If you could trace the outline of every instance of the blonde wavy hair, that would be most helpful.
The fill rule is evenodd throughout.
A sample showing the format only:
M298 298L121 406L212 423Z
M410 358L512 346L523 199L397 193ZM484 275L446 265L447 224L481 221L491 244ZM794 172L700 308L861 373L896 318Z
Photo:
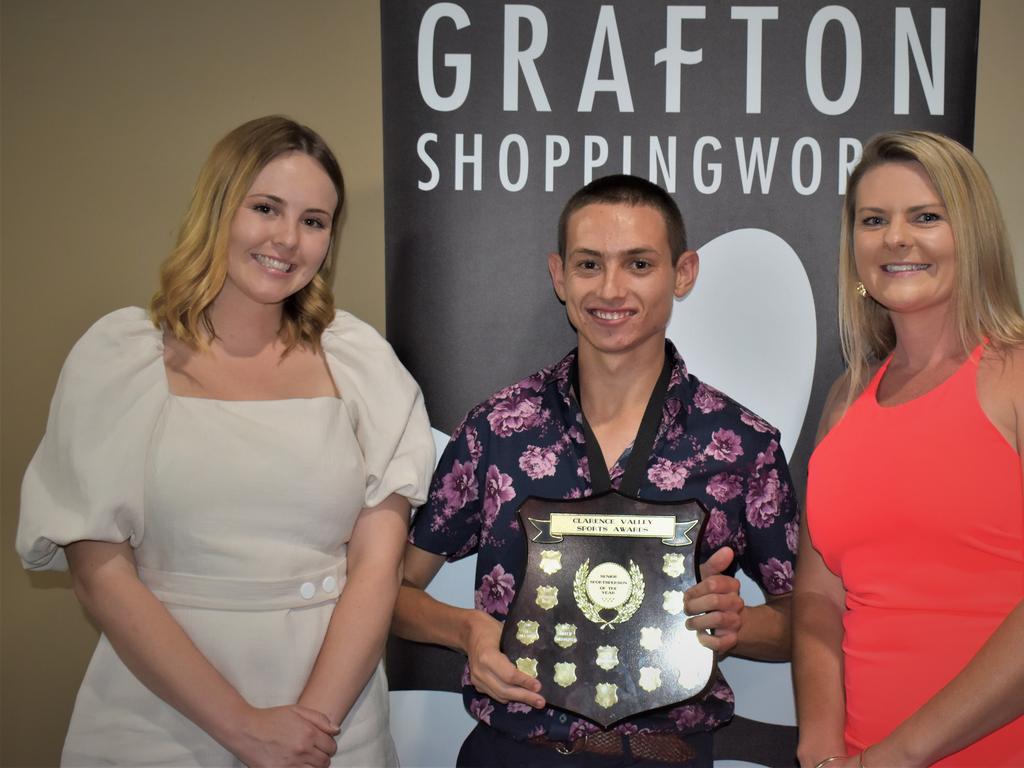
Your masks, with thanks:
M888 163L920 163L946 208L956 248L953 308L957 331L966 352L986 338L998 350L1024 342L1024 321L1016 285L1012 254L1006 229L993 188L983 168L969 150L947 136L925 131L893 131L874 136L864 148L862 158L850 177L842 213L838 276L840 340L848 368L851 396L865 384L872 364L887 357L895 347L896 335L887 309L869 297L861 298L855 289L859 280L854 257L854 236L858 185L868 171Z
M333 183L338 199L331 221L329 246L322 267L307 285L285 301L280 335L288 351L299 344L318 350L322 332L335 316L332 289L337 226L344 199L344 181L338 162L324 140L314 131L283 116L267 116L250 121L234 129L216 144L201 169L174 248L161 266L159 288L150 302L149 314L154 323L194 349L205 350L216 333L207 310L222 289L227 273L227 254L232 220L258 173L273 159L287 152L302 152L317 161Z

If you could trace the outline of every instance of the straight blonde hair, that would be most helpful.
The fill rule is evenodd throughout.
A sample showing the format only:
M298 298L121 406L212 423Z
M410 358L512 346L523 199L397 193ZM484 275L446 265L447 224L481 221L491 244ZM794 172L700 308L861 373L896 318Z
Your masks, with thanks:
M854 257L854 238L858 185L868 171L885 164L915 162L924 168L947 211L955 245L955 278L953 308L957 333L966 352L987 338L998 351L1024 342L1024 319L1017 291L1011 248L996 196L986 173L972 153L956 141L936 133L920 131L893 131L874 136L865 147L860 161L850 178L843 208L839 254L838 307L840 337L844 356L849 367L850 397L865 385L871 365L887 357L895 348L896 336L888 310L870 297L862 298L855 289L859 280Z
M280 335L288 351L299 344L319 351L321 333L333 319L334 307L332 289L337 226L344 199L344 181L338 162L322 138L309 128L282 116L267 116L250 121L231 131L216 144L201 169L174 248L161 266L159 288L150 302L149 314L153 322L193 349L205 350L216 333L207 311L223 287L227 273L227 254L232 220L259 172L273 159L288 152L302 152L317 161L331 180L337 193L338 202L332 215L329 246L322 267L308 284L285 301Z

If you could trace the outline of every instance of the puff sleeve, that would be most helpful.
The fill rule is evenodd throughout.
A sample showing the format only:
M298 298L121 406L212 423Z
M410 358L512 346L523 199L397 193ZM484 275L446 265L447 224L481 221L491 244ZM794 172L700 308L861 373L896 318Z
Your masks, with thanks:
M146 453L153 430L167 397L161 332L155 328L141 308L133 307L115 311L96 322L75 345L64 364L50 408L46 431L27 469L22 483L20 513L16 546L25 567L34 570L62 570L68 568L63 546L79 540L126 541L137 547L144 531L143 488Z
M323 334L322 342L331 372L339 389L363 455L366 477L364 507L376 506L393 492L402 495L415 507L425 501L434 463L434 444L420 388L395 355L390 345L370 326L345 312L338 311L333 322Z

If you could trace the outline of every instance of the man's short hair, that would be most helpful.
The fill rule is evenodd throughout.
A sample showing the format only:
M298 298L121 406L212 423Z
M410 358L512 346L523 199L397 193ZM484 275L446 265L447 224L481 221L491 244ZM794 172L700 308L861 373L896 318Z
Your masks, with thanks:
M687 247L685 228L681 212L671 195L659 186L639 177L625 174L615 174L595 179L573 194L562 209L558 224L558 251L564 264L567 254L567 227L569 219L575 212L590 204L623 204L633 206L650 206L661 214L666 226L668 242L671 251L673 267Z

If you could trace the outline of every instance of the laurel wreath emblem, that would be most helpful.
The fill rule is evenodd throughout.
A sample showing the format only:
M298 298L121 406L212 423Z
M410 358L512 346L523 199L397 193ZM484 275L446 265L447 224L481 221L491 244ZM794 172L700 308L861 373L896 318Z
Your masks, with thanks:
M573 594L576 602L584 616L593 622L599 624L602 630L609 629L615 624L626 622L634 615L642 603L645 593L645 582L641 571L634 561L630 560L628 569L631 583L631 591L628 600L616 609L616 616L606 620L601 614L602 609L592 602L587 594L586 584L590 571L588 557L576 572L573 585Z

